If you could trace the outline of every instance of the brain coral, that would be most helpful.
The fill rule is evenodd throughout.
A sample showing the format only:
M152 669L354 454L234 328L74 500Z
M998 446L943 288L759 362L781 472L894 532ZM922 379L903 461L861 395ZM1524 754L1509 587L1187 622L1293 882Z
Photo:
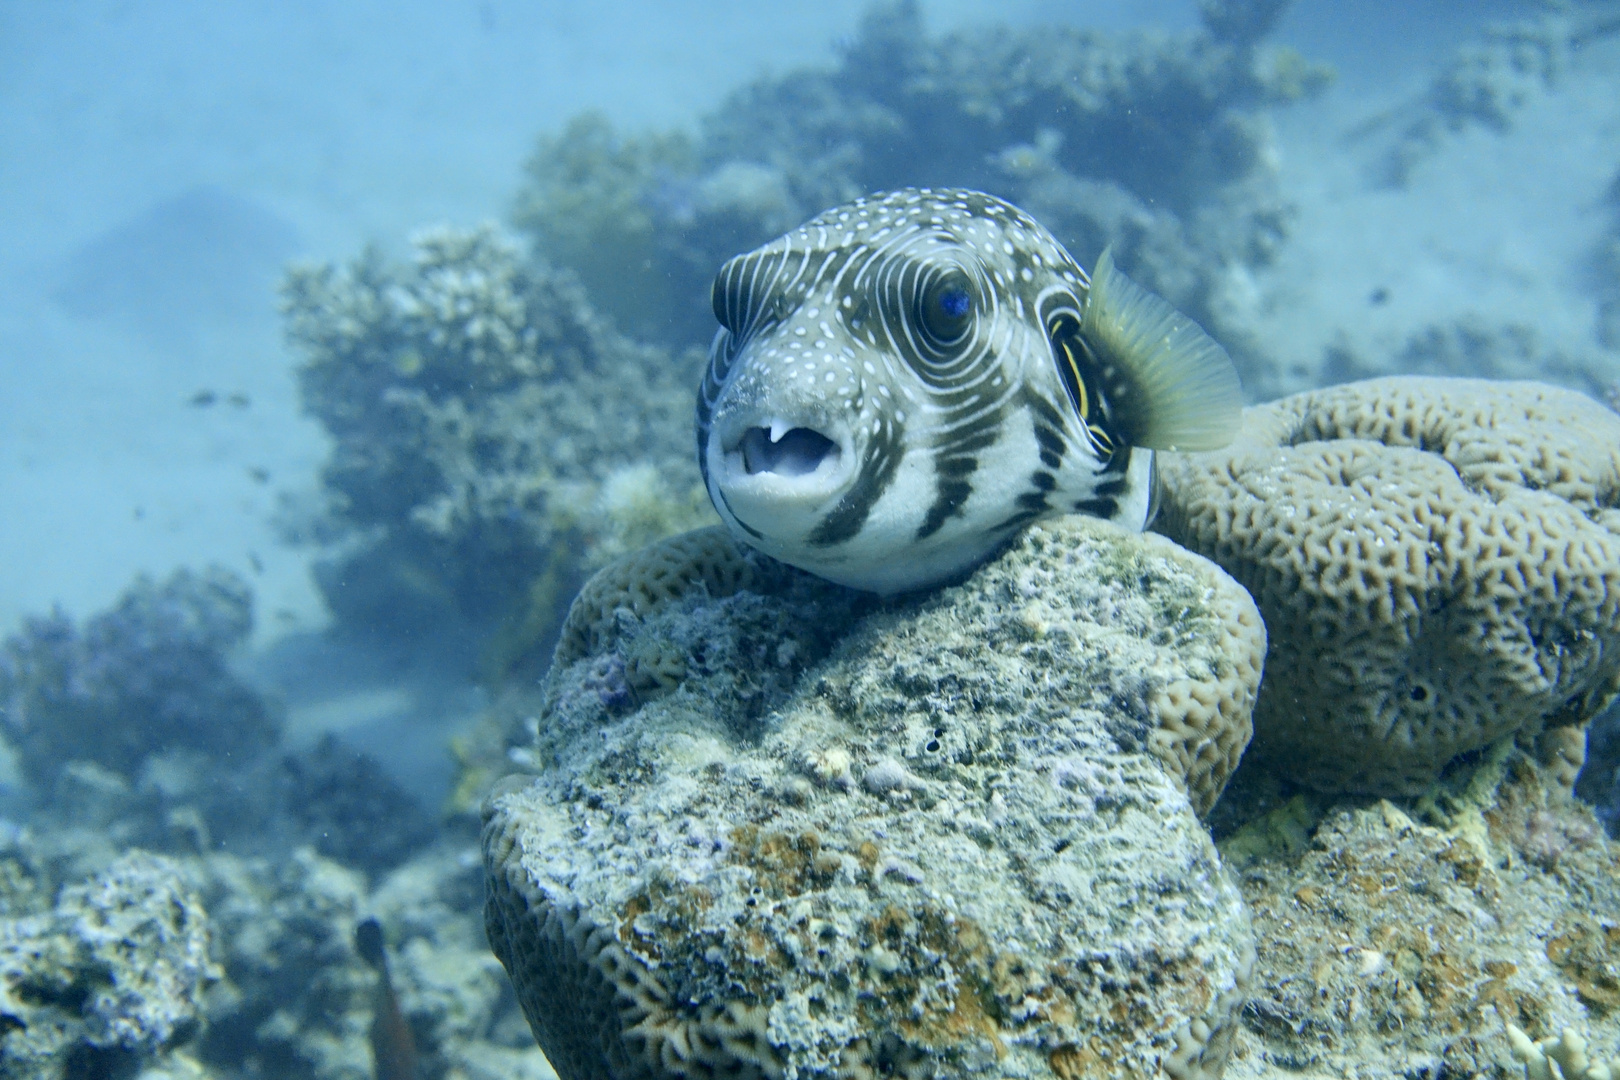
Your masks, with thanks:
M613 1077L997 1074L1072 1078L1099 1075L1217 1076L1224 1066L1253 954L1246 913L1194 809L1211 801L1245 740L1265 637L1250 598L1212 564L1165 541L1079 517L1038 526L961 586L887 607L788 569L761 564L743 573L719 530L687 535L607 570L583 603L546 682L535 753L542 775L505 781L485 805L486 926L538 1039L563 1080ZM649 639L680 641L690 662L675 687L626 712L599 692L602 652L630 656ZM639 564L657 579L643 588L630 582Z
M1577 393L1537 383L1396 377L1305 393L1247 411L1242 436L1226 450L1164 462L1165 502L1159 529L1223 566L1255 595L1270 634L1267 679L1255 711L1254 753L1307 784L1326 790L1392 794L1419 794L1451 760L1505 736L1583 724L1620 688L1620 417ZM1563 756L1579 752L1572 731L1558 731L1545 742Z

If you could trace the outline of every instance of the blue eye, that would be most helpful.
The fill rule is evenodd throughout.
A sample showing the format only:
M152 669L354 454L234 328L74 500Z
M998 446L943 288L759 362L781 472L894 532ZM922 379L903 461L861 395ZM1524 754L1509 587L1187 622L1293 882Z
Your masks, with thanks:
M923 287L916 310L925 334L937 348L947 348L961 341L969 332L973 322L975 304L971 285L966 275L959 271L953 270L941 274Z

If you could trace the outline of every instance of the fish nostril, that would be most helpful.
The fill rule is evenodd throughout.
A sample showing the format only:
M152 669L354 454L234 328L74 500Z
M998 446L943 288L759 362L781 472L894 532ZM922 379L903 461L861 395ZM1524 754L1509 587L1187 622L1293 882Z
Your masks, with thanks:
M740 444L745 469L749 475L767 472L785 476L802 476L814 472L825 460L837 458L840 452L837 443L809 428L796 427L784 432L778 440L772 440L770 431L762 427L752 427L745 432Z

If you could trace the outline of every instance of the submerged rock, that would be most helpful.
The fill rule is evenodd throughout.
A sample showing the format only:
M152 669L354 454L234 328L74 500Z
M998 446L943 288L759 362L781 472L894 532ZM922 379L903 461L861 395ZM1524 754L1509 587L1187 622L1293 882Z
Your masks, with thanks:
M886 607L719 543L717 531L684 536L606 571L581 597L546 685L534 756L543 774L501 784L486 806L487 929L538 1040L562 1078L708 1074L773 1077L844 1074L1081 1076L1106 1068L1216 1077L1223 1067L1254 955L1247 913L1196 813L1212 803L1245 741L1265 638L1248 595L1211 564L1161 539L1074 517L1035 528L961 586ZM675 641L684 664L656 666L663 678L627 679L625 695L602 693L604 670L634 671Z
M203 992L222 975L210 956L210 929L206 913L175 862L139 851L123 857L89 881L64 889L52 912L0 920L0 1078L94 1077L128 1075L192 1040L203 1027Z

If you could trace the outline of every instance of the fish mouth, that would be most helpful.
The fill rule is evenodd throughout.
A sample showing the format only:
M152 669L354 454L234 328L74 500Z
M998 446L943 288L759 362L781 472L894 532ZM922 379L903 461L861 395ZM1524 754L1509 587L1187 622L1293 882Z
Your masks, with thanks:
M813 474L827 464L836 465L843 452L837 443L813 428L793 427L783 431L779 421L773 427L751 426L744 431L736 449L740 454L745 473L751 476L770 472L783 477L801 477Z
M708 450L710 477L733 515L750 528L764 535L784 538L808 533L831 502L841 496L855 472L853 433L843 424L827 419L773 415L734 417L719 424Z

